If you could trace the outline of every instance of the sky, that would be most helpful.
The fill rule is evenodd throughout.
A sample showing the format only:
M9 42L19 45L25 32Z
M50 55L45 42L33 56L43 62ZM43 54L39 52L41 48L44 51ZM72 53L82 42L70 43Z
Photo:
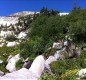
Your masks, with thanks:
M0 0L0 16L7 16L14 13L24 11L41 11L39 10L43 7L48 7L46 8L56 10L62 12L70 12L73 8L75 2L76 4L76 5L81 7L82 8L86 8L86 0Z

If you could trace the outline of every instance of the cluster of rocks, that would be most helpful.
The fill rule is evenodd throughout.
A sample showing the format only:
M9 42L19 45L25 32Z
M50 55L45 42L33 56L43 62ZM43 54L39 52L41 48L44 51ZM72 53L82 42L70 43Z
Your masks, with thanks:
M6 65L6 69L10 72L16 71L16 62L20 59L20 55L18 54L14 56L10 55L7 60L8 64Z
M60 53L61 54L62 51L65 51L65 48L61 49L62 48L62 42L61 41L60 42L54 42L52 47L57 49L61 49L61 50L58 50L58 51L57 50L54 56L56 56L57 59L59 56L58 54ZM84 79L85 80L86 79L86 68L79 70L76 74L76 77L77 77L76 80L81 80L81 79ZM71 53L71 51L72 49L75 49L74 53L79 53L77 54L78 56L75 56L75 57L79 57L81 52L81 48L80 47L75 47L75 45L68 46L70 47L70 52L69 53ZM68 45L67 39L66 41L65 40L63 44L66 46ZM52 58L52 61L55 60ZM76 51L76 52L75 51ZM74 56L73 56L74 57Z
M49 56L49 58L46 60L46 65L45 65L48 69L50 69L49 65L51 62L58 60L58 55L56 55L56 54L59 54L66 49L65 48L62 48L62 43L59 42L54 42L52 48L60 49L58 51L57 50L54 56ZM10 55L7 60L8 64L6 65L6 68L9 72L13 72L16 71L17 69L16 69L16 63L19 59L22 59L20 58L20 54L17 54L18 55L12 56L12 55ZM78 77L77 79L80 79L80 78L86 78L86 69L82 69L79 72L77 72L77 74L76 74ZM25 67L27 65L27 62L26 61L28 61L28 58L25 62L24 66L21 67ZM68 42L67 41L64 41L64 44L66 46L68 45ZM0 76L4 75L4 73L3 72L0 72ZM40 64L35 62L35 65L39 65ZM33 68L35 68L35 66L34 66L31 68L32 70L31 71L33 71ZM53 75L50 70L50 74ZM4 61L1 61L1 63ZM23 69L20 69L22 71ZM28 64L29 64L29 61ZM29 66L30 67L29 65L27 67ZM25 70L28 71L28 70ZM62 48L62 49L61 48ZM61 49L61 50L60 50ZM57 57L57 58L56 57ZM41 59L40 59L41 60ZM36 66L37 67L37 66Z
M28 12L29 11L19 12L19 13L15 13L16 14L10 15L10 16L2 16L0 17L0 47L1 47L5 45L8 47L14 46L20 43L19 42L21 42L21 39L25 39L27 35L28 32L24 25L23 25L23 22L22 25L18 25L18 22L20 17L23 17L28 15L33 16L35 12ZM18 39L16 41L11 41L10 43L9 41L6 41L6 39L7 37L13 36ZM22 21L21 22L22 22ZM12 45L11 45L12 44Z
M12 47L18 45L21 41L21 40L26 38L27 34L26 32L21 32L17 35L15 35L13 31L1 31L0 34L0 38L1 36L0 41L0 47L7 46L8 47ZM8 37L10 37L13 36L18 40L14 41L6 41L7 36Z
M0 47L6 46L9 47L13 47L20 44L22 40L25 40L27 36L28 32L28 31L25 27L23 23L25 23L21 20L19 21L23 24L22 25L18 25L19 19L20 17L29 16L32 18L34 14L38 14L38 12L34 12L25 11L21 12L15 13L9 16L0 16ZM10 55L7 60L8 64L6 65L6 69L10 72L12 72L16 70L16 62L20 59L20 55L18 54L14 56ZM16 38L18 40L14 40L12 41L6 40L7 37L12 37L12 36ZM4 75L4 72L0 71L0 76ZM4 63L2 62L4 61L0 60L0 64Z

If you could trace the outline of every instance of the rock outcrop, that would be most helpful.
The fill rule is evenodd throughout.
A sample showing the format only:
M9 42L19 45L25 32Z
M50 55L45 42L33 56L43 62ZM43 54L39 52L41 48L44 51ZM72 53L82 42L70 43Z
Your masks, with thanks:
M78 78L86 79L86 67L85 69L81 69L76 75L78 76Z
M8 60L8 64L6 65L6 69L10 72L16 71L16 62L20 59L20 55L18 54L12 57L11 55L10 58Z

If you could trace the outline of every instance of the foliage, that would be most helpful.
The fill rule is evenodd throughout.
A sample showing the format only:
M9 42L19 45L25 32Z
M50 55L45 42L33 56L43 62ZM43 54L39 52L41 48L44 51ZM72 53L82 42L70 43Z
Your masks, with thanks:
M14 47L9 47L3 46L5 47L0 47L0 59L4 60L5 62L6 60L7 59L9 55L14 55L18 53L19 53L19 51L18 46Z
M4 63L0 64L0 70L4 72L8 72L6 69L7 62L2 62Z
M54 62L51 64L50 64L52 72L55 74L55 77L52 76L47 73L42 74L41 78L39 79L42 80L48 80L46 79L53 80L76 80L77 77L76 74L79 70L86 67L86 62L85 64L86 60L86 51L82 51L80 58L77 59L77 58L63 60L59 60ZM85 62L84 63L84 61L85 61Z
M23 67L23 63L22 59L20 59L16 62L16 66L17 70Z
M38 39L42 39L39 41L38 40L38 44L37 42L38 46L36 48L39 46L41 47L37 50L40 50L41 50L42 53L48 48L52 46L53 42L56 40L62 39L64 36L63 32L63 28L62 25L64 24L60 24L61 19L60 16L53 16L49 17L45 16L40 16L42 17L38 17L32 24L31 22L31 30L29 34L30 39L33 40L37 41ZM41 51L39 51L37 51L39 52Z
M18 46L14 47L10 47L2 46L4 47L0 47L0 60L3 60L3 62L4 63L0 64L0 70L4 72L9 72L6 70L7 60L9 55L15 55L19 53L20 51Z
M76 8L75 10L74 8L68 16L67 19L69 22L70 34L72 34L74 42L79 43L86 42L86 35L85 37L86 33L86 15L85 17L86 13L86 10L84 9Z
M47 57L53 55L54 55L57 50L58 49L52 48L50 48L46 50L45 51L43 54L44 55Z
M30 29L28 36L28 38L29 40L22 44L21 45L20 47L21 55L22 56L25 58L31 56L31 55L36 56L45 52L45 50L46 52L48 48L52 47L53 43L53 42L64 39L65 35L68 34L69 34L72 39L74 43L79 44L81 45L79 46L83 46L83 44L81 44L86 42L86 17L85 19L86 10L82 9L81 10L78 6L78 8L74 8L69 14L69 15L62 16L58 15L58 11L55 15L50 15L52 14L52 10L50 10L46 8L42 8L40 12L39 16L38 16L31 22L29 28L30 26L29 31ZM27 18L28 20L30 19L28 18ZM24 19L26 19L25 17Z
M31 22L29 26L30 26L30 31L28 35L28 39L27 41L22 43L20 46L20 51L21 51L20 55L25 59L29 56L32 61L36 56L41 54L45 52L46 55L50 54L50 55L54 53L56 51L52 49L52 50L48 48L52 47L53 42L56 41L64 39L64 36L67 34L69 34L73 41L74 42L77 44L81 44L79 45L82 46L86 44L86 18L85 14L86 16L86 11L85 9L81 9L78 7L79 8L75 8L68 14L70 15L61 16L57 14L59 13L52 10L48 10L47 8L42 8L39 15ZM82 68L85 68L86 66L86 58L85 60L86 56L86 52L82 52L81 57L77 59L76 58L63 60L62 61L60 60L57 62L53 62L51 65L52 72L56 75L56 78L54 78L50 75L46 73L44 73L40 79L41 80L49 80L47 79L52 80L76 80L76 75L75 77L76 72Z
M29 57L33 56L34 57L40 54L41 54L41 53L43 49L43 46L42 48L41 43L42 39L41 38L37 38L35 39L31 39L28 41L27 39L27 41L22 43L21 45L20 43L20 52L21 50L20 54L22 58L23 57L25 60L28 56Z
M31 16L28 15L26 16L19 17L17 25L21 26L26 29L30 27L29 26L32 21ZM36 16L36 15L35 14L35 16Z
M57 80L55 79L57 78L53 77L47 73L43 73L40 79L39 77L39 80Z
M57 15L59 12L55 10L50 10L44 7L40 10L40 15L47 15L48 16Z

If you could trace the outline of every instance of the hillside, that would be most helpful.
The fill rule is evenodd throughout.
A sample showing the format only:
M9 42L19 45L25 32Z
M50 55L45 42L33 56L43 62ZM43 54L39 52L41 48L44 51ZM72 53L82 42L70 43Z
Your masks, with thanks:
M15 13L9 16L4 17L0 17L0 59L0 70L4 72L1 72L1 76L8 72L12 73L13 72L20 69L21 72L22 67L24 67L27 62L33 62L36 57L40 55L45 55L46 57L51 56L53 56L54 57L56 61L54 61L50 64L49 65L54 76L51 76L53 75L46 72L45 72L41 75L39 80L77 80L78 77L80 79L85 78L86 80L86 72L84 72L84 78L82 72L79 77L79 75L77 75L77 72L82 69L86 68L86 50L85 52L86 46L86 11L85 9L81 9L76 7L68 13L59 13L58 11L50 10L49 10L46 8L41 9L40 12L34 13L36 12L30 12L26 11ZM56 54L57 53L60 57L54 54ZM29 66L28 64L27 68ZM34 65L33 69L35 67ZM21 74L20 72L19 76ZM42 65L41 67L43 67ZM41 68L40 70L42 70ZM28 72L27 70L26 72ZM57 45L54 45L55 44ZM41 62L41 59L40 60ZM34 70L33 71L34 73ZM13 77L13 74L12 75Z

